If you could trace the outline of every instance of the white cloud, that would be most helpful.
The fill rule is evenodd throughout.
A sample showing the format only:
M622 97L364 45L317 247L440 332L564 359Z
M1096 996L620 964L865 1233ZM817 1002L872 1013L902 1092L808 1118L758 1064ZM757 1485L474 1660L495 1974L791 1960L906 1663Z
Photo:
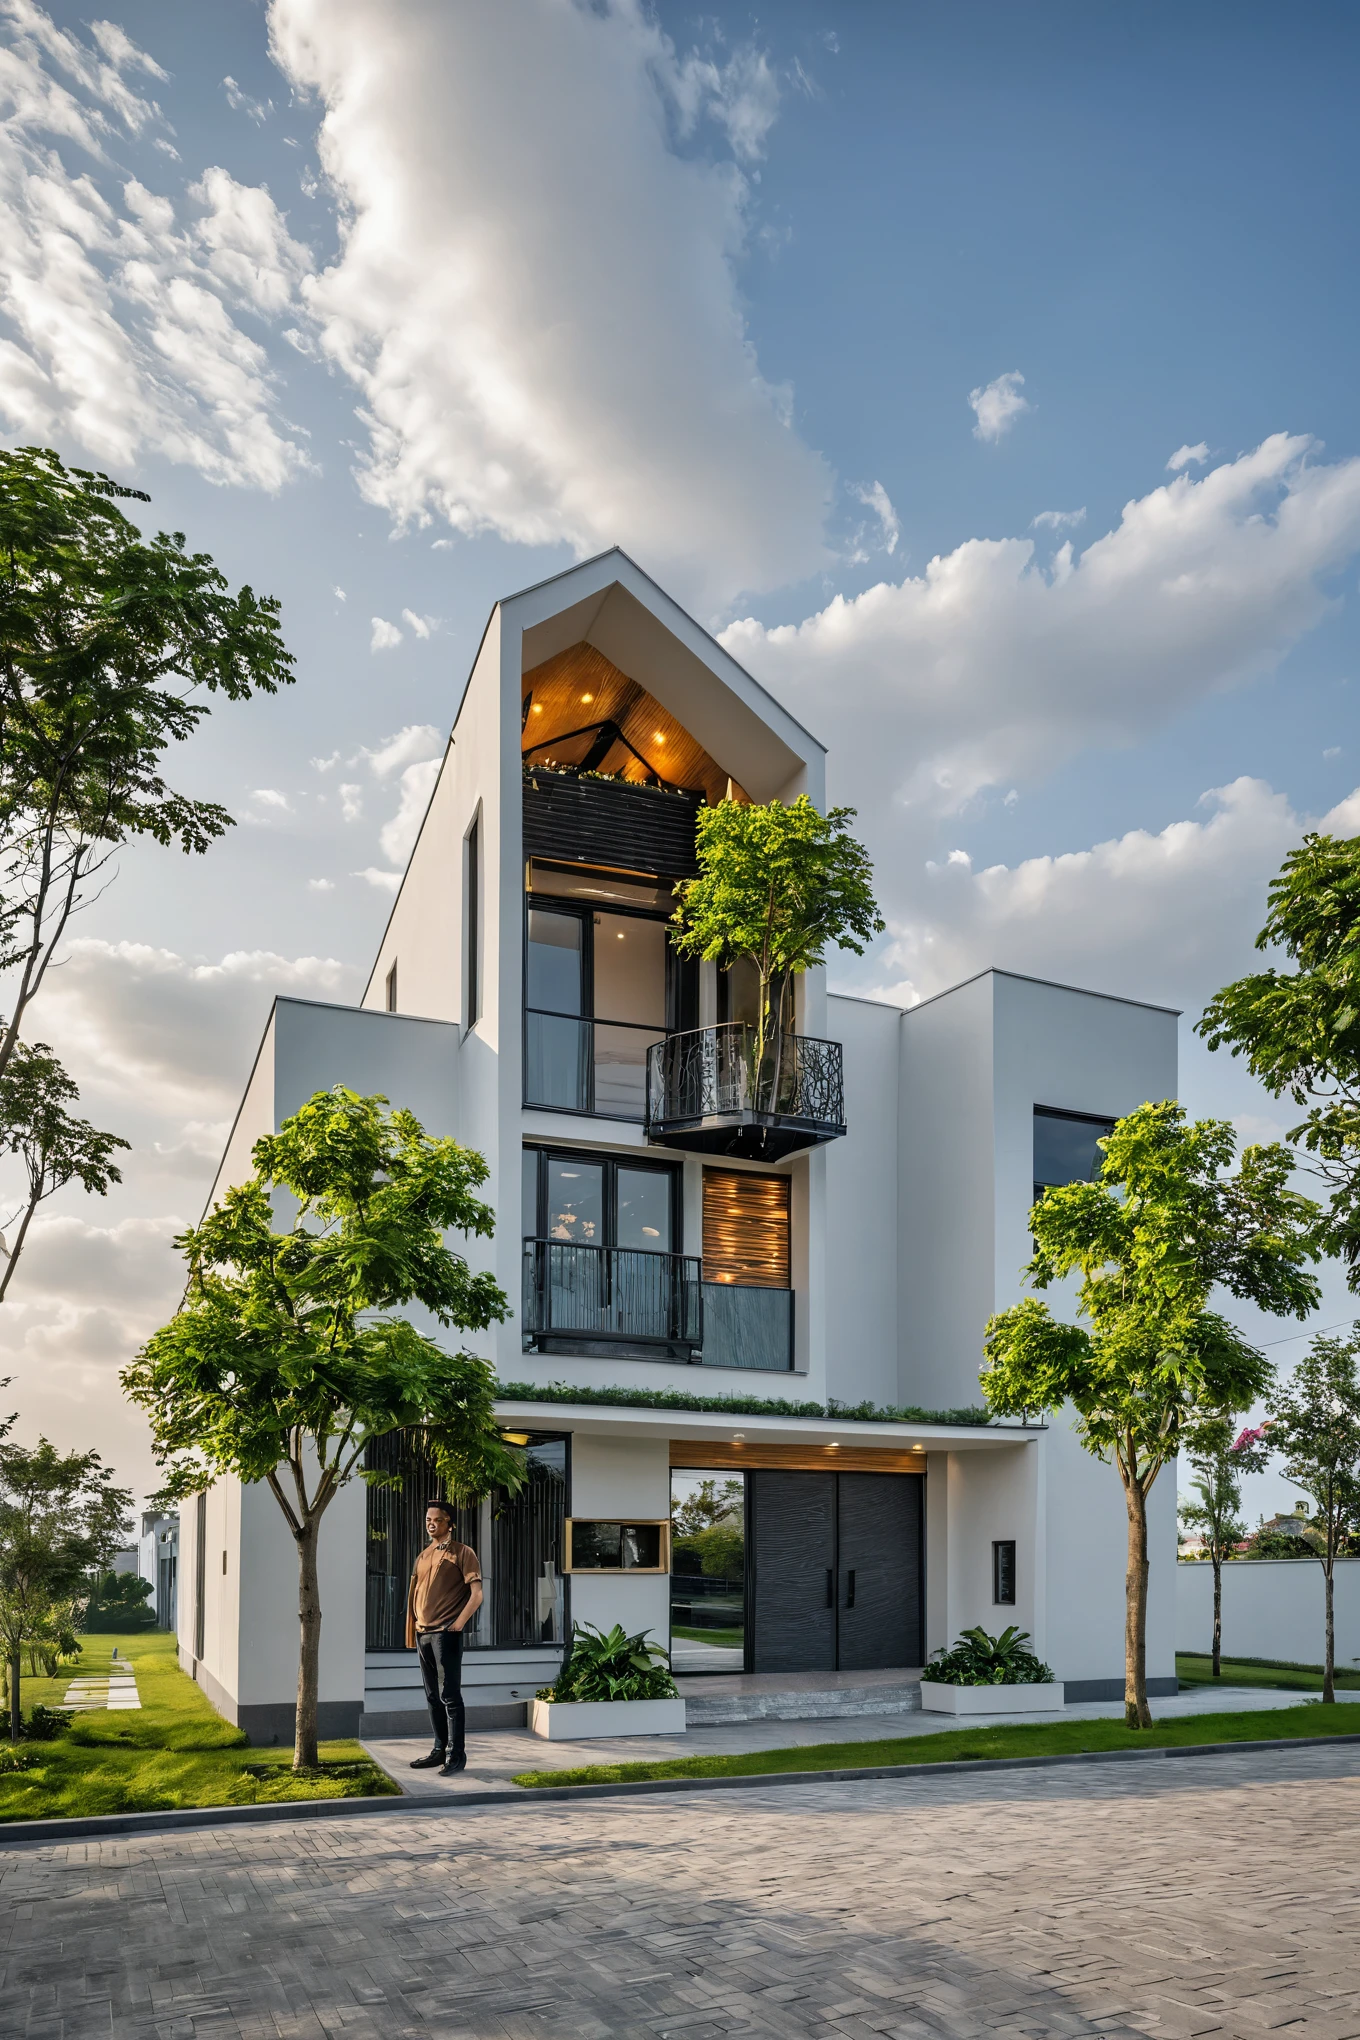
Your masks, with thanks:
M270 788L258 788L251 793L250 799L262 807L277 811L292 812L291 805L286 795L281 790Z
M1341 747L1337 746L1332 746L1324 749L1322 753L1324 761L1332 761L1341 756Z
M1002 374L987 385L974 388L970 393L968 401L975 414L974 436L980 440L996 443L1011 428L1018 417L1033 408L1027 399L1020 393L1026 379L1018 370Z
M1216 987L1252 967L1252 943L1264 917L1266 883L1308 827L1350 835L1360 830L1360 789L1321 818L1298 814L1286 797L1261 780L1242 777L1201 797L1203 819L1181 820L1156 833L1140 829L1080 851L976 870L963 852L928 868L909 910L896 922L883 968L900 973L892 994L908 1003L992 964L1099 990L1198 1010Z
M374 775L381 780L406 767L442 755L445 748L445 738L439 729L432 725L407 725L393 735L382 740L376 749L364 751L360 754L368 763Z
M332 770L341 762L341 752L337 748L327 757L313 757L309 761L313 769L323 775Z
M31 0L6 0L13 38L0 56L0 417L17 437L73 440L99 460L127 465L143 448L197 469L211 480L276 490L308 462L301 442L280 414L276 382L261 343L235 322L228 305L276 306L281 287L257 243L272 236L276 272L301 258L265 191L251 193L222 171L210 172L192 196L204 215L178 229L172 201L113 171L113 152L130 138L150 137L161 120L159 109L127 83L126 72L164 75L120 30L103 24L94 49L56 26ZM50 144L55 141L85 158L78 174Z
M395 647L403 641L403 633L396 624L375 615L371 620L371 633L370 650L374 652Z
M235 111L242 111L257 124L261 124L273 110L273 100L262 101L247 94L229 74L222 81L229 106Z
M459 533L494 532L515 543L567 545L581 555L619 541L690 599L716 605L740 589L781 585L821 565L831 474L790 427L792 396L763 380L746 330L734 268L748 238L751 185L739 165L760 151L778 98L767 64L754 52L718 65L718 81L680 56L639 0L603 0L595 6L521 0L489 8L397 9L373 0L272 0L270 19L275 54L296 90L318 94L324 110L318 149L339 204L341 254L305 291L325 350L359 389L370 444L359 474L364 494L402 523L442 517ZM726 133L733 156L715 163L673 141L701 115Z
M417 637L423 640L429 639L433 631L438 628L439 618L422 616L405 607L402 612L402 619Z
M194 228L195 239L205 252L206 268L234 300L272 317L295 303L299 282L313 268L309 251L289 235L285 221L265 186L240 185L224 168L212 167L189 190L189 197L207 209Z
M1323 465L1308 439L1280 435L1196 481L1183 475L1125 506L1119 525L1076 554L1069 540L1043 569L1030 539L973 540L930 562L923 574L834 601L800 625L767 628L749 618L723 632L723 644L816 732L835 703L834 793L857 800L868 836L895 858L893 825L956 813L988 788L1032 785L1085 747L1131 743L1206 695L1269 669L1330 606L1324 581L1360 549L1360 458Z
M363 813L362 794L362 787L354 783L343 783L338 786L337 791L341 804L342 818L347 823L352 823L362 818Z
M1174 473L1178 473L1190 465L1202 465L1208 462L1210 452L1207 442L1201 441L1194 445L1182 445L1168 460L1166 464L1168 470Z
M413 847L441 766L442 758L436 757L409 766L402 772L400 801L397 813L381 829L379 839L383 853L392 863L404 865Z
M872 484L856 486L852 492L860 502L872 510L879 520L881 535L881 549L891 555L895 553L900 535L900 521L886 490L876 479Z
M394 894L401 882L402 873L371 866L351 873L353 877L361 879L376 889Z
M347 600L346 591L338 586L334 586L333 592L337 599L343 603Z
M1084 523L1087 515L1086 506L1072 511L1062 511L1050 510L1039 513L1032 521L1032 528L1056 530L1066 528L1076 528Z
M323 878L314 878L307 881L308 890L317 893L329 893L335 890L334 881Z
M148 944L85 939L74 941L68 959L47 979L42 1002L42 1034L69 1062L82 1087L89 1081L128 1100L154 1098L159 1112L201 1118L206 1107L225 1117L234 1111L274 993L292 993L308 998L343 998L357 989L357 974L333 958L287 958L269 951L235 951L214 962L199 962Z

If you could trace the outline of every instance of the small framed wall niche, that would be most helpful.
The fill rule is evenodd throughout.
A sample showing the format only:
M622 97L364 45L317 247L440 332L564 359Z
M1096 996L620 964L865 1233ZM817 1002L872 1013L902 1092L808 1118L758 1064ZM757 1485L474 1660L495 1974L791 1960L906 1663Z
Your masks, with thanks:
M670 1523L665 1519L623 1521L592 1519L568 1519L566 1526L566 1569L568 1573L593 1574L667 1574L670 1569Z

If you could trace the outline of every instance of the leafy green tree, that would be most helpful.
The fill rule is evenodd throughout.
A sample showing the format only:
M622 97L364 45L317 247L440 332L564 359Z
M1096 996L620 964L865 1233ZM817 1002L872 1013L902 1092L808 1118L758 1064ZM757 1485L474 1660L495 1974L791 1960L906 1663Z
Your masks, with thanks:
M1346 1261L1351 1289L1360 1289L1360 838L1345 839L1310 832L1286 860L1269 889L1266 923L1256 938L1257 950L1279 949L1297 969L1269 968L1228 985L1210 1002L1196 1028L1212 1049L1228 1046L1276 1098L1288 1095L1307 1115L1286 1137L1303 1147L1332 1191L1319 1238L1325 1250Z
M1226 1175L1237 1149L1231 1124L1209 1120L1188 1123L1182 1107L1170 1101L1140 1106L1099 1143L1104 1155L1099 1180L1050 1188L1029 1214L1036 1250L1024 1273L1036 1290L1077 1275L1079 1324L1062 1323L1034 1296L992 1318L986 1330L982 1391L995 1414L1021 1415L1074 1406L1077 1432L1087 1450L1118 1468L1128 1515L1125 1720L1131 1728L1151 1725L1146 1689L1147 1497L1162 1467L1195 1441L1204 1425L1259 1401L1272 1375L1268 1360L1209 1304L1216 1286L1268 1313L1305 1316L1317 1304L1318 1284L1304 1264L1315 1257L1316 1206L1288 1188L1293 1158L1281 1144L1246 1148L1236 1174Z
M130 1147L128 1142L69 1115L65 1106L79 1095L74 1083L45 1043L19 1043L0 1077L0 1144L22 1161L26 1183L17 1232L8 1248L0 1235L4 1264L0 1279L0 1302L4 1299L38 1204L75 1179L87 1193L106 1195L110 1187L123 1179L112 1159L114 1151Z
M153 1591L152 1583L133 1574L109 1571L96 1578L87 1601L81 1626L86 1633L124 1633L153 1628L156 1624L155 1612L149 1604Z
M1348 1342L1325 1334L1317 1336L1289 1379L1277 1383L1267 1400L1269 1446L1282 1457L1285 1476L1314 1503L1309 1546L1323 1569L1325 1609L1324 1703L1335 1701L1334 1569L1336 1558L1345 1552L1349 1535L1360 1526L1360 1350L1360 1326Z
M805 794L789 805L776 800L762 806L727 800L699 810L696 852L700 874L680 888L671 939L679 954L714 961L725 968L744 958L753 962L760 982L755 1052L756 1070L764 1077L769 1041L775 1041L774 1092L778 1091L778 1060L792 978L823 962L828 944L859 954L884 927L872 890L872 868L866 852L847 830L854 808L833 808L824 817Z
M223 1475L269 1484L298 1553L300 1644L294 1763L301 1770L317 1763L317 1689L321 1617L317 1557L321 1521L337 1493L356 1475L381 1486L399 1483L363 1467L368 1444L395 1431L418 1432L456 1501L476 1499L498 1484L516 1490L524 1477L522 1463L501 1441L494 1419L495 1379L488 1364L467 1352L450 1355L393 1310L414 1300L446 1328L478 1331L508 1316L507 1300L489 1273L476 1273L444 1241L446 1231L485 1237L495 1229L492 1209L473 1195L488 1173L482 1157L451 1139L431 1138L409 1111L383 1111L388 1101L339 1088L317 1094L252 1151L255 1175L176 1241L188 1261L188 1288L178 1314L153 1336L121 1377L127 1394L150 1418L154 1451L169 1473L161 1496L183 1497ZM283 1191L296 1201L292 1225L278 1229L270 1198Z
M740 1477L719 1480L707 1476L699 1482L697 1488L676 1505L673 1511L673 1530L676 1536L689 1536L729 1519L741 1520L744 1502L744 1483Z
M22 1728L21 1683L23 1650L35 1646L43 1655L66 1642L73 1607L83 1603L92 1573L103 1570L128 1533L132 1494L118 1486L97 1452L61 1453L43 1437L31 1451L9 1441L10 1419L0 1436L0 1635L8 1670L10 1740L18 1742Z
M1245 1429L1234 1439L1234 1426L1225 1418L1213 1418L1199 1426L1188 1447L1187 1458L1192 1475L1190 1500L1182 1498L1179 1512L1183 1524L1201 1531L1213 1574L1213 1628L1211 1658L1211 1677L1221 1677L1222 1567L1248 1532L1240 1518L1242 1476L1263 1469L1268 1455L1260 1431Z
M8 1012L0 1021L0 1078L12 1070L28 1008L38 994L73 914L109 881L109 863L121 846L138 837L200 853L232 823L222 807L174 792L162 777L164 754L199 728L213 694L240 701L290 682L293 662L280 636L277 601L229 585L207 555L187 553L183 533L144 537L117 504L150 499L89 470L67 469L51 449L0 450L0 970L8 977ZM65 1178L106 1173L97 1146L112 1139L80 1126L75 1152L84 1158ZM33 1134L36 1121L0 1119L0 1145L14 1149ZM24 1223L5 1272L12 1272L27 1227ZM76 1095L68 1083L57 1104Z

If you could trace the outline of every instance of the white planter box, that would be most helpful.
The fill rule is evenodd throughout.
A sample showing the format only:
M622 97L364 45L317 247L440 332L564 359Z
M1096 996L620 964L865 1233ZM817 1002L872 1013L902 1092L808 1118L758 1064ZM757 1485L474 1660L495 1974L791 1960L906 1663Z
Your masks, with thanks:
M1040 1713L1061 1709L1065 1704L1065 1690L1062 1682L1010 1685L958 1686L922 1679L920 1688L922 1710L964 1716Z
M683 1734L686 1730L685 1699L679 1698L607 1702L554 1702L535 1699L530 1704L530 1727L535 1734L554 1741L641 1735Z

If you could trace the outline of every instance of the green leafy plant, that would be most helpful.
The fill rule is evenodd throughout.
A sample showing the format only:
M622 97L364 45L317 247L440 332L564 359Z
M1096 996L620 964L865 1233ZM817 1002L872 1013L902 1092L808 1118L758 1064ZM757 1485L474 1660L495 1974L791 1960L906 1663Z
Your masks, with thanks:
M515 1492L525 1479L523 1462L500 1438L494 1412L495 1378L486 1362L467 1351L450 1354L393 1309L416 1300L444 1327L478 1331L508 1316L508 1302L489 1273L475 1273L447 1243L447 1232L491 1236L495 1213L473 1194L489 1173L482 1156L450 1139L430 1137L413 1115L341 1087L317 1094L253 1149L254 1178L230 1190L202 1222L175 1241L189 1264L189 1285L177 1316L153 1335L120 1379L129 1398L148 1414L156 1459L172 1469L163 1492L177 1497L202 1490L223 1473L270 1486L299 1554L300 1640L294 1766L315 1768L321 1617L317 1546L325 1511L351 1478L400 1487L400 1477L364 1468L368 1444L400 1430L419 1434L454 1502L481 1498L499 1485ZM271 1194L289 1192L293 1222L277 1232Z
M1028 1649L1030 1634L1012 1624L993 1638L980 1625L964 1630L951 1649L938 1648L932 1655L924 1676L934 1682L963 1687L1041 1684L1053 1682L1052 1669Z
M574 1625L571 1643L556 1682L538 1691L538 1699L561 1702L623 1701L673 1698L677 1691L664 1650L643 1632L629 1636L617 1622L607 1633L584 1623Z
M679 954L717 962L722 968L749 958L760 982L754 1056L758 1089L779 1096L779 1054L794 977L823 962L828 944L859 954L885 926L872 892L872 868L866 851L847 831L856 810L836 807L823 816L805 794L790 804L753 805L729 800L698 810L696 851L700 875L681 886L670 939ZM772 1040L774 1068L766 1070Z
M1034 1295L991 1318L984 1339L983 1394L998 1415L1057 1410L1070 1402L1083 1448L1118 1469L1129 1523L1125 1592L1125 1721L1130 1728L1147 1728L1146 1634L1149 1566L1147 1498L1161 1470L1213 1423L1260 1400L1274 1375L1268 1359L1212 1305L1216 1288L1269 1314L1306 1317L1318 1302L1318 1283L1304 1264L1316 1259L1317 1206L1289 1188L1295 1160L1281 1143L1246 1148L1235 1173L1236 1135L1228 1121L1190 1121L1174 1100L1140 1106L1098 1143L1104 1154L1099 1182L1075 1182L1048 1190L1029 1213L1035 1252L1024 1274L1034 1290L1078 1276L1077 1307L1085 1325L1060 1322Z
M35 1704L29 1711L22 1728L22 1740L34 1742L51 1742L70 1728L70 1718L64 1713L40 1703Z
M1318 1334L1288 1380L1276 1384L1267 1399L1269 1447L1282 1456L1286 1478L1309 1498L1315 1507L1307 1531L1298 1539L1321 1564L1324 1580L1324 1704L1335 1701L1334 1567L1360 1521L1360 1336L1345 1340Z
M563 1382L544 1384L510 1381L499 1384L498 1395L509 1401L546 1404L588 1404L717 1413L727 1415L761 1415L839 1419L845 1421L985 1427L993 1424L992 1413L977 1405L931 1410L916 1405L878 1406L868 1401L850 1405L831 1398L824 1403L754 1395L701 1396L688 1391L640 1389L618 1387L594 1388Z
M152 1583L131 1574L107 1572L97 1578L90 1594L81 1627L86 1633L107 1633L118 1634L156 1627L155 1611L148 1605L153 1591Z
M1188 1459L1192 1476L1190 1497L1181 1501L1179 1515L1185 1526L1203 1533L1204 1553L1213 1570L1212 1677L1220 1677L1222 1612L1222 1564L1234 1556L1237 1545L1246 1537L1246 1527L1240 1519L1242 1476L1263 1470L1268 1456L1262 1430L1245 1429L1234 1439L1234 1427L1226 1418L1214 1419L1201 1426L1189 1450Z

